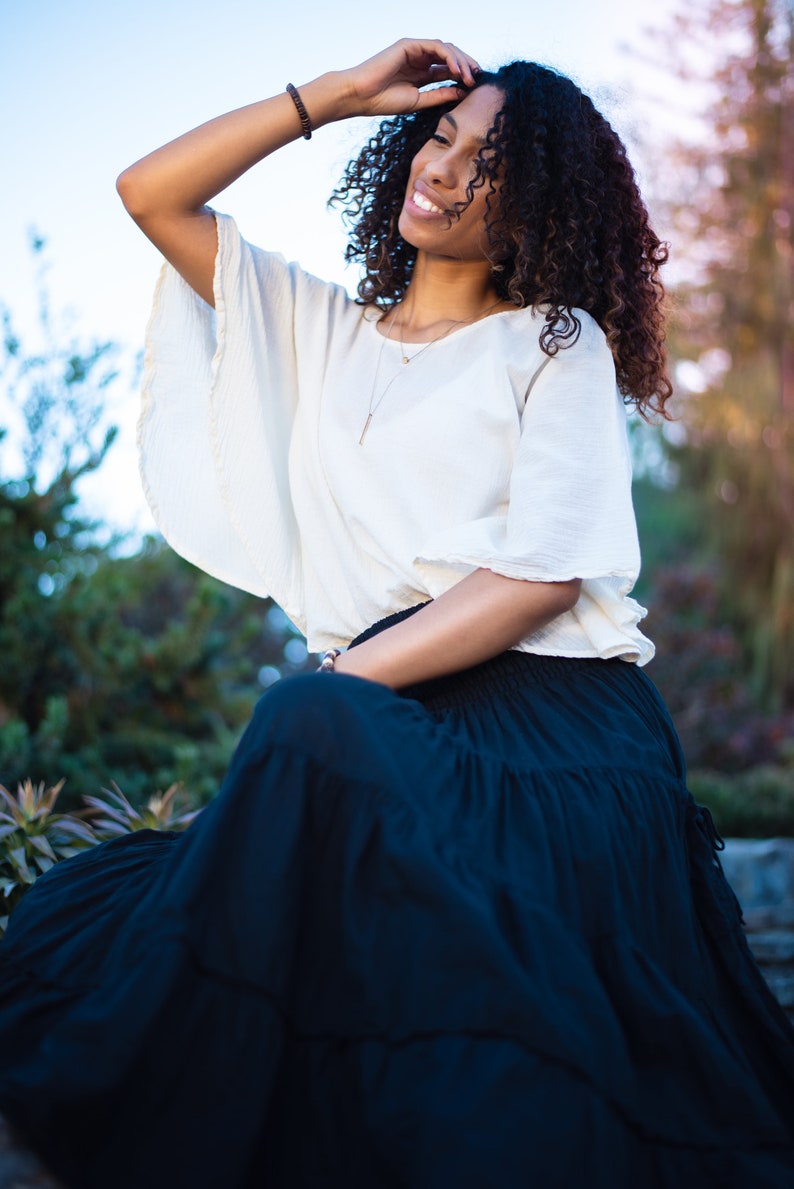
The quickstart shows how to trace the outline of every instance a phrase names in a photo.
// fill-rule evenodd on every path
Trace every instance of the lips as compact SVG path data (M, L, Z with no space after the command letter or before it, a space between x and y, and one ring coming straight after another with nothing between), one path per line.
M416 188L411 195L412 202L422 210L428 213L441 215L445 213L443 209L435 204Z
M419 176L409 184L406 200L406 205L408 209L416 218L429 217L449 216L449 212L443 202Z

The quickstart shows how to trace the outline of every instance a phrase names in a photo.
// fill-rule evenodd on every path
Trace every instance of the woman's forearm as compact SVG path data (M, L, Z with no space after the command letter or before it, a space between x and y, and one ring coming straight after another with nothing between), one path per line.
M336 660L335 671L363 677L397 688L471 667L510 648L572 607L578 599L580 584L578 580L557 583L537 582L507 578L487 570L477 570L413 615L343 654Z
M301 121L293 98L286 92L218 117L147 155L122 173L117 180L117 188L126 209L152 243L208 304L214 304L213 281L217 239L214 217L205 204L263 158L302 135ZM331 72L298 89L314 128L349 114L350 102L343 74Z
M190 131L151 153L125 170L118 179L118 189L130 214L139 222L169 213L186 215L197 211L259 161L303 134L296 104L286 91L273 97L224 114ZM299 93L315 128L355 113L344 72L331 72L299 87Z

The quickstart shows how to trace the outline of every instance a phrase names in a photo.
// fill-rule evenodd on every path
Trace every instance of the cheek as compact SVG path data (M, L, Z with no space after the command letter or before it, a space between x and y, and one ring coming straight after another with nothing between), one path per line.
M465 212L464 217L469 228L473 231L480 231L484 237L486 233L486 220L493 222L496 216L498 207L498 198L496 194L491 194L489 198L483 190L476 190L472 202Z
M421 149L414 157L411 162L409 172L409 181L417 176L425 166L427 155L425 150Z

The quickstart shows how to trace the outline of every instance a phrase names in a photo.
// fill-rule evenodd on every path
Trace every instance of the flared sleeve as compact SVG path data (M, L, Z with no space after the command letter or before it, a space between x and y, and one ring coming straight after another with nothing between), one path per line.
M533 650L578 655L582 631L589 641L594 655L649 659L654 649L636 627L646 611L628 596L639 574L640 552L631 493L631 467L625 407L617 389L614 363L603 332L587 313L576 311L582 327L576 342L541 361L525 402L510 478L508 497L493 515L455 525L426 540L416 564L433 595L439 583L448 584L450 568L464 574L477 566L516 579L553 582L583 579L581 598L574 608L531 638Z
M625 408L617 391L613 359L600 329L588 315L577 311L583 326L576 343L543 360L528 394L521 419L520 437L512 464L508 498L494 515L456 525L426 541L417 562L429 576L434 566L485 567L509 577L541 581L613 577L636 579L639 568L639 549L631 495L631 465L627 440Z
M217 214L218 248L214 280L214 310L197 296L169 264L163 265L147 334L143 403L138 432L140 467L144 489L160 532L177 552L214 576L258 595L271 595L300 627L304 618L298 531L291 498L288 469L289 446L300 393L296 327L319 321L328 287L278 255L254 247L241 238L232 218Z

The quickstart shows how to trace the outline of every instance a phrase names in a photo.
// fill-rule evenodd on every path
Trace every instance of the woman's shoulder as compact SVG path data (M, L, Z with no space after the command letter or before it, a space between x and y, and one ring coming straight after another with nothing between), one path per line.
M494 316L495 346L509 358L523 363L534 370L538 363L542 364L549 380L556 375L562 376L592 369L612 373L614 366L611 352L605 334L593 316L582 308L575 307L555 323L548 320L549 306L537 305L502 311Z
M549 323L549 305L542 303L535 305L517 306L502 309L484 321L518 336L528 336L538 341L549 324L561 333L567 346L579 345L582 350L597 350L606 346L606 336L595 318L587 311L579 307L573 307L555 322Z
M594 317L587 311L575 306L570 312L580 325L576 341L581 343L583 350L596 351L600 352L606 350L609 354L609 349L605 333Z
M555 334L560 334L561 346L567 349L575 347L581 352L598 351L608 347L605 334L593 315L581 307L571 307L550 323L548 316L550 306L545 305L534 307L536 332L540 336L546 327L550 326Z

